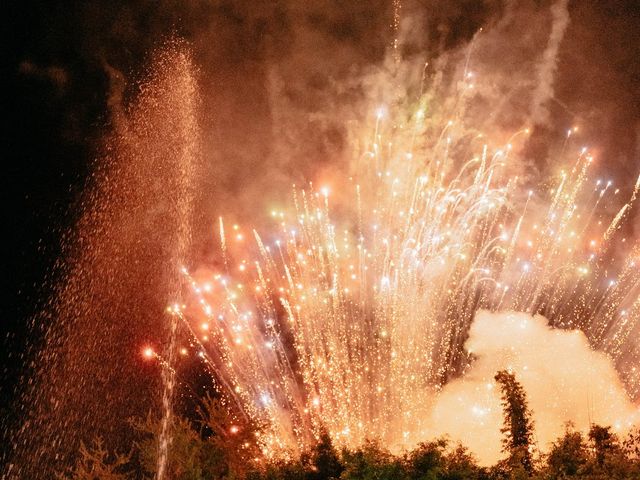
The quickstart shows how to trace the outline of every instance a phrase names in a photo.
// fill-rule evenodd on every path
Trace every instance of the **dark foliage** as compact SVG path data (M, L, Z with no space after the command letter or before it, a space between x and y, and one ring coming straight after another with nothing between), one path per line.
M501 370L494 377L500 388L504 419L504 424L501 430L503 434L503 451L510 455L510 462L514 468L518 465L522 465L525 471L530 474L533 470L532 452L533 424L531 413L528 406L524 389L516 379L514 374L506 370Z
M564 434L549 446L547 455L532 456L533 425L524 390L511 373L503 371L496 374L496 381L500 384L504 414L504 450L508 457L489 468L480 467L476 460L464 446L441 439L419 444L415 449L402 455L394 455L377 443L369 441L357 449L337 451L326 431L321 434L315 446L295 460L265 462L256 441L257 426L239 421L239 415L218 399L204 399L199 421L194 423L177 417L172 425L172 437L167 464L167 478L173 480L474 480L555 480L566 479L603 480L640 480L640 430L634 430L621 441L609 427L593 425L586 437L570 423L566 424ZM99 438L89 448L81 445L76 466L59 476L60 480L143 480L155 478L157 464L159 423L155 418L131 422L142 437L129 455L110 454Z
M554 442L548 455L547 462L547 470L549 475L553 478L563 478L574 477L585 472L585 468L589 461L589 453L588 448L581 433L574 430L573 425L569 423L565 427L565 432L563 437Z
M319 480L339 478L344 468L327 432L323 432L318 443L311 456L311 462L312 466L311 471L307 478L310 480Z
M81 444L79 452L79 458L75 466L67 472L59 476L59 480L125 480L129 478L130 470L129 465L130 459L130 455L115 454L111 455L104 446L103 440L98 437L91 446L87 447L84 443Z

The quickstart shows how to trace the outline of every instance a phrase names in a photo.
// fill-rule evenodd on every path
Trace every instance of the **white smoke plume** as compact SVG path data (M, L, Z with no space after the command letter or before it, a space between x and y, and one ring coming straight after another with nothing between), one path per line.
M432 419L436 435L448 435L453 439L467 445L483 464L490 464L501 458L501 436L502 414L499 389L493 378L499 370L510 369L525 389L535 424L536 447L542 451L547 451L551 443L562 434L564 424L570 420L578 430L588 431L590 424L610 425L618 433L623 433L640 420L640 408L630 401L611 361L606 355L591 348L584 334L580 331L552 329L544 317L512 312L496 314L481 310L476 316L465 347L478 358L463 377L447 385L440 394L433 408Z
M553 84L557 67L559 48L570 20L568 9L568 0L559 0L551 6L552 24L551 31L548 43L538 67L537 72L538 79L536 87L533 93L531 112L532 121L536 124L547 123L549 119L549 112L546 107L546 102L554 95Z

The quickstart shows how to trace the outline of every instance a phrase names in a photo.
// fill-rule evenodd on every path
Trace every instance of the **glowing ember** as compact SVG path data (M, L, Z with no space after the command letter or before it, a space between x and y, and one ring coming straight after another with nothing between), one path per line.
M155 354L152 348L148 347L144 349L143 352L144 357L149 359L154 357L155 355Z

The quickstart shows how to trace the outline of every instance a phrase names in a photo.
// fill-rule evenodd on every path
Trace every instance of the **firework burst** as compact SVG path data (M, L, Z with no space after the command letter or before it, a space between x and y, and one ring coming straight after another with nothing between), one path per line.
M356 152L353 175L328 185L293 188L291 208L270 211L274 228L266 234L223 223L222 217L216 227L222 258L219 269L182 270L189 288L188 301L168 307L169 313L180 318L189 348L203 359L217 389L245 416L262 427L259 441L265 456L294 456L312 444L325 429L337 444L353 447L375 438L396 452L429 438L429 412L432 401L448 381L463 374L473 362L473 353L463 347L477 310L536 312L547 316L554 327L583 330L593 347L608 353L617 364L634 396L637 383L633 370L625 368L639 355L633 339L640 314L638 291L640 277L639 246L628 245L622 228L640 188L639 179L628 202L610 219L603 213L603 204L616 204L619 192L610 181L592 180L589 169L594 159L587 149L577 149L571 142L572 128L557 161L567 166L546 187L529 191L517 173L529 129L523 128L501 144L465 126L464 113L465 96L476 80L467 74L460 97L444 123L425 112L425 98L409 114L392 108L375 110L364 135L363 150Z

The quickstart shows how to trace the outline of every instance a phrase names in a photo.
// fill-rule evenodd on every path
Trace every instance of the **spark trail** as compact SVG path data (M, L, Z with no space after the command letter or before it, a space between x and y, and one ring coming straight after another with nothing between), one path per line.
M608 353L624 376L629 394L638 395L636 371L626 368L639 358L636 336L640 314L640 246L624 237L624 223L637 195L640 178L631 197L612 219L601 212L603 203L616 203L619 193L610 182L590 178L590 151L566 143L556 162L568 166L546 186L530 191L516 174L529 132L526 128L501 141L475 131L465 123L464 96L475 80L468 74L455 107L426 114L424 97L410 113L391 107L378 111L364 132L363 151L356 151L353 175L329 185L294 188L292 206L272 211L273 229L266 234L219 222L216 226L224 259L222 268L182 269L191 298L167 309L182 321L185 343L209 368L215 388L244 416L261 427L259 442L266 457L297 455L316 440L324 429L338 445L359 446L367 439L377 439L396 452L430 438L429 412L441 388L473 366L473 354L463 347L477 310L541 313L555 328L583 330L593 348ZM337 209L332 203L333 192L337 192Z

